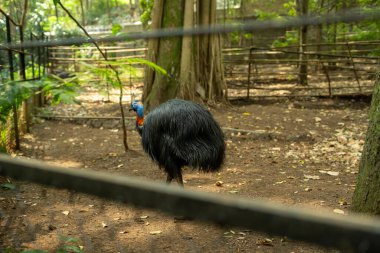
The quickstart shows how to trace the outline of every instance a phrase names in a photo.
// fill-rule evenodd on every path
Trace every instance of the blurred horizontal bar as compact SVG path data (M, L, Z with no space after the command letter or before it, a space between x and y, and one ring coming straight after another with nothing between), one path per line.
M274 20L256 21L249 21L238 24L217 24L210 26L199 26L195 28L191 28L187 29L179 28L162 29L151 31L137 32L133 32L116 36L111 36L91 39L86 37L64 39L45 41L26 41L22 43L9 44L9 43L0 44L0 50L16 49L51 46L58 46L79 45L95 41L99 43L104 42L116 42L132 40L182 36L189 36L215 34L237 32L246 32L261 31L271 29L280 29L305 26L311 26L324 24L327 25L337 23L351 23L363 21L378 20L380 19L380 9L362 9L354 8L352 9L347 9L341 12L319 16L289 17L291 18L279 18Z
M159 210L175 215L179 215L201 220L206 222L239 227L276 235L286 236L290 238L318 244L323 246L336 248L348 252L380 252L380 220L375 218L363 217L352 215L344 216L317 214L315 212L293 207L286 207L271 203L255 200L249 200L241 198L209 193L186 190L179 187L127 177L77 169L62 168L49 165L34 160L15 158L0 154L0 175L7 176L20 180L24 180L45 185L68 189L134 205L141 208L147 208Z

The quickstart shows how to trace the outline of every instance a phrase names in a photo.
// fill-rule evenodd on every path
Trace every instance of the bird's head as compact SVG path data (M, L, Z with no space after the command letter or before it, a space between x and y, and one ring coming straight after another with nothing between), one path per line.
M142 135L142 131L144 122L144 108L143 104L139 101L138 100L134 100L133 102L132 100L130 111L132 110L135 111L136 115L136 128L141 136Z
M135 101L132 101L131 105L131 109L129 109L135 111L137 115L139 118L143 118L144 114L144 108L143 104L139 101L137 100L133 100Z

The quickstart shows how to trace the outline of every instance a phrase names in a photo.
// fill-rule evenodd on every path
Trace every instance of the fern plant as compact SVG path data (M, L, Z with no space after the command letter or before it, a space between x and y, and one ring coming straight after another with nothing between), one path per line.
M24 100L31 96L33 92L38 86L39 84L35 82L26 82L12 81L8 81L0 84L0 122L6 123L5 122L13 107L14 106L19 107Z
M33 95L44 92L44 95L50 97L52 104L62 103L72 103L80 90L75 77L73 78L63 79L53 75L46 75L39 80L33 81L6 81L0 83L0 152L5 152L10 141L9 139L13 139L14 138L9 138L11 129L18 128L15 126L9 127L10 117L16 117L18 116L13 114L19 109L22 103ZM17 117L15 121L17 123ZM20 140L16 140L17 143Z

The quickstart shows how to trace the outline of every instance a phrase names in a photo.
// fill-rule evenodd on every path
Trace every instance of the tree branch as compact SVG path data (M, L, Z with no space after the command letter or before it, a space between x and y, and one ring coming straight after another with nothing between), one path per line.
M21 17L19 26L24 27L25 23L26 17L28 6L28 0L24 0L24 5L23 12Z
M109 64L106 65L115 73L115 75L120 88L120 95L119 102L121 113L122 121L122 125L124 137L123 143L124 142L125 151L128 151L127 136L127 132L125 123L125 119L124 110L122 102L123 92L123 88L121 80L119 74L117 70L113 65ZM59 5L66 13L77 25L85 34L95 46L105 60L106 61L108 61L107 55L101 50L98 44L86 30L76 19L70 12L61 2L60 0L57 2Z

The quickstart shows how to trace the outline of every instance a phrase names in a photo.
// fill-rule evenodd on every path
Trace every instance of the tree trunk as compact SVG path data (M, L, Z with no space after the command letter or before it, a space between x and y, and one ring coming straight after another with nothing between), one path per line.
M220 36L211 34L196 37L170 38L164 38L156 40L150 40L148 48L148 60L154 62L167 70L168 76L155 75L150 69L146 71L143 99L145 105L148 109L168 100L176 97L193 100L199 98L205 101L224 101L227 94L223 73L221 49ZM173 3L162 1L154 1L152 25L152 28L160 28L181 27L190 28L196 26L208 26L216 23L216 0L209 0L197 1L196 10L196 18L194 14L194 0L184 1ZM161 14L162 19L158 19L158 14ZM172 20L168 23L164 20ZM172 10L176 10L174 14Z
M80 0L80 8L81 12L82 24L84 26L86 26L86 17L85 19L86 15L85 17L84 5L83 0Z
M307 36L308 27L306 26L301 26L299 32L299 59L300 63L299 68L299 84L305 86L308 84L308 80L307 75L308 74L307 67L308 63L307 62L307 55L304 54L306 50ZM296 0L298 16L306 16L308 12L308 0Z
M355 211L375 214L380 215L380 109L380 72L378 72L377 79L375 84L369 116L369 126L367 131L366 140L362 155L356 187L353 198L352 207Z
M166 69L168 75L153 75L154 80L150 90L144 102L147 108L155 107L171 98L175 98L178 88L181 58L182 39L179 37L170 37L166 38L160 38L158 46L156 64ZM184 0L179 1L163 1L162 27L167 29L179 27L183 25L184 4Z
M330 30L328 38L329 38L329 42L335 44L331 47L332 53L332 54L336 54L337 52L337 45L335 45L337 42L337 23L333 23L335 24L330 25ZM328 4L332 6L330 12L330 13L334 12L333 14L337 13L338 9L338 2L337 0L333 0L331 4L329 0L329 2ZM336 62L332 61L334 62L329 62L328 66L336 66Z
M210 101L224 101L227 94L226 89L222 64L221 43L221 39L219 34L204 35L200 37L200 56L198 64L200 65L199 79L200 83L197 88L197 92L203 100ZM211 26L216 23L216 0L203 0L201 5L200 14L200 25L204 26L208 25ZM199 92L203 90L207 93L205 97Z
M196 81L195 76L194 70L195 72L194 60L192 52L193 52L193 37L186 36L182 38L181 66L180 73L180 79L179 96L185 99L194 100L194 85ZM193 13L194 5L194 0L186 0L185 4L184 15L184 28L192 28L194 25L194 11Z
M316 26L316 40L317 46L316 50L318 53L322 51L321 45L320 45L323 41L323 26L324 25L320 24ZM323 13L324 4L324 0L320 0L319 11L318 15L322 15Z
M154 3L152 13L153 13L152 17L151 28L152 30L159 29L161 28L162 24L162 19L164 4L164 0L155 0ZM143 95L142 99L145 101L147 100L147 97L152 89L155 77L155 73L150 67L146 66L145 69L145 75ZM161 41L158 39L150 39L148 42L148 46L147 59L151 61L156 63L157 62L158 54L159 42Z
M111 24L112 24L112 20L111 9L111 5L110 0L106 0L106 5L108 17L108 23Z

